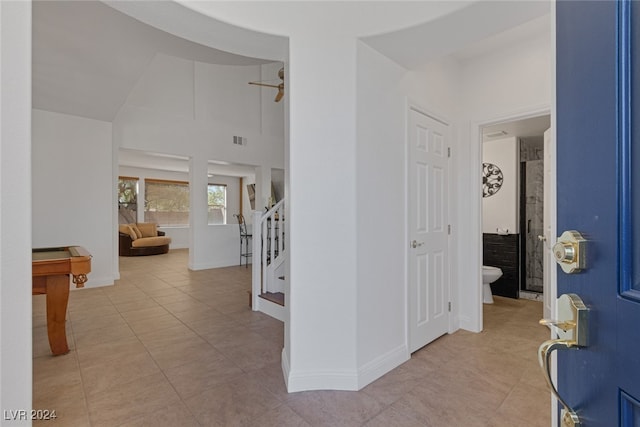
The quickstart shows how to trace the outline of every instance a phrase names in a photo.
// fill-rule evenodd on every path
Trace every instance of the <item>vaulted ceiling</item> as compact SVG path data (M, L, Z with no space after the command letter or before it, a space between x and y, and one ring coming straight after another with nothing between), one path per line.
M231 65L258 65L269 61L236 55L186 40L141 22L99 1L33 1L33 108L75 115L109 122L113 120L132 89L155 55L159 53L207 63ZM548 13L550 4L545 1L504 2L480 1L446 15L428 25L418 26L395 32L364 38L365 42L407 68L416 67L425 62L444 55L451 55L462 62L541 33L550 31ZM416 43L415 40L428 40L428 43Z
M98 1L34 1L33 6L33 47L32 54L33 68L32 87L34 108L69 114L106 121L112 121L133 87L155 55L159 53L207 63L231 65L253 65L268 62L263 60L239 56L201 45L172 35L140 22Z

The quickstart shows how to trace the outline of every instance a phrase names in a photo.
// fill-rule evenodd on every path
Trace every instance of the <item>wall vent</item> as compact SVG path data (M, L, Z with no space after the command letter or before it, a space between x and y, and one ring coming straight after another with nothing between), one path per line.
M247 138L245 137L237 136L233 136L233 144L237 145L246 146L247 144Z
M506 131L501 130L494 132L485 134L484 136L487 138L495 138L505 136L508 134Z

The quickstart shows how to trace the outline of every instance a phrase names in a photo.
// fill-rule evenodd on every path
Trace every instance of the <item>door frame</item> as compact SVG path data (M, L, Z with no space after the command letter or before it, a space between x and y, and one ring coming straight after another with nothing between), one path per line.
M452 149L455 130L451 120L424 107L416 101L407 96L405 104L405 116L404 125L405 129L404 156L404 189L404 233L405 237L404 256L404 270L405 314L404 318L405 324L405 340L407 351L410 347L410 311L409 307L410 265L410 256L409 243L410 239L409 212L409 190L410 142L409 133L410 115L412 110L427 116L446 125L449 130L449 140L447 146ZM455 233L452 231L448 239L448 281L446 292L453 307L448 314L448 333L453 333L458 328L455 322L458 304L458 294L454 292L457 274L454 278L457 263L453 256L455 249ZM448 163L447 186L450 195L453 184L453 163L450 156ZM452 225L453 212L452 207L454 197L447 197L448 223Z
M503 123L533 118L545 115L551 115L551 136L550 147L553 154L550 157L552 161L551 168L551 181L545 184L545 202L549 202L550 221L549 228L550 232L546 243L551 246L556 237L556 180L555 149L555 111L549 105L544 105L501 115L474 122L471 129L472 141L474 137L476 142L472 144L476 149L471 150L470 156L472 171L475 177L473 185L481 190L482 184L482 131L484 127L496 125ZM476 261L478 266L482 265L483 252L482 245L482 191L475 191L476 195L474 202L476 210L479 214L478 220L473 223L475 230L472 230L472 239L476 240ZM555 295L558 291L554 272L545 272L544 280L550 295ZM481 293L477 293L474 305L478 309L477 326L478 331L483 330L483 306ZM482 279L481 269L477 268L474 282L478 284L476 288L481 289ZM552 313L555 309L555 298L551 298L550 304ZM547 251L547 256L551 255Z

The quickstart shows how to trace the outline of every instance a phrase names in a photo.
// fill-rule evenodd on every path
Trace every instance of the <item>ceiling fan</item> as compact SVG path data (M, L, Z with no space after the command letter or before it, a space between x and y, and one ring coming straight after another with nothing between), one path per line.
M284 95L284 68L282 68L278 71L278 75L282 82L276 85L274 84L269 84L261 82L249 82L249 84L268 87L277 88L278 92L274 100L276 102L280 102Z

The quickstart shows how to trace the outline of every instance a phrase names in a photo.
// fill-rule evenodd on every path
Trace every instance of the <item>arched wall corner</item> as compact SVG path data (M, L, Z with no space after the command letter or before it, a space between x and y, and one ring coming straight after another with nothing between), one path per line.
M140 21L164 31L191 41L221 50L239 55L273 61L287 62L288 56L288 38L247 29L233 25L203 14L175 1L149 2L129 2L113 0L108 0L103 2L113 8Z

